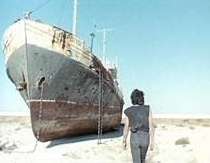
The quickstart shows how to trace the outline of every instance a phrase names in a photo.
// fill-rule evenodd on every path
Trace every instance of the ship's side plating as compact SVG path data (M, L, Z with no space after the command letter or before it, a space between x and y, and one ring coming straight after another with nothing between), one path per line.
M89 50L81 40L71 34L56 27L52 27L42 23L26 19L17 22L11 26L5 34L4 51L6 58L7 72L9 77L21 94L24 99L30 107L32 127L35 135L40 141L45 141L70 135L76 135L84 133L89 133L97 131L98 108L99 86L99 70L102 74L103 78L102 88L103 96L103 127L105 131L117 127L120 123L123 104L122 98L110 74L96 57L91 54Z

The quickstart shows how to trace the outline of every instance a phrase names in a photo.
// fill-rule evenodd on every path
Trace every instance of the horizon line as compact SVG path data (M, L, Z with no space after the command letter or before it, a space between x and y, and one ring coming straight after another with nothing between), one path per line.
M210 114L190 113L191 114L187 113L153 113L153 118L172 118L185 119L183 118L197 119L201 118L202 119L210 119ZM10 112L0 111L0 116L30 116L30 112L22 112L24 111L18 112L12 112L12 111ZM126 116L124 115L124 113L122 117Z

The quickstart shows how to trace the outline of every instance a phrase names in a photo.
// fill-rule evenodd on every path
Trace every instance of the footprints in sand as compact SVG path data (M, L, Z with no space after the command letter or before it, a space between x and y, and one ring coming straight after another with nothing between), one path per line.
M129 145L126 151L122 149L122 135L118 134L109 136L104 135L104 138L101 145L97 145L97 135L86 135L88 136L74 138L44 143L39 143L36 151L32 155L15 153L15 151L28 151L25 149L33 149L35 141L31 128L26 125L21 121L21 124L17 122L11 122L0 123L0 162L11 163L23 163L27 162L34 163L38 163L40 159L46 162L56 163L60 161L62 163L76 162L81 163L85 162L118 163L132 163L132 160ZM178 124L163 124L158 124L155 133L155 145L154 150L148 152L147 163L210 163L210 158L209 153L210 139L208 135L210 135L210 128L202 125L197 126L193 124L185 125L187 124L177 125ZM12 162L6 160L13 160ZM9 153L5 151L11 151Z

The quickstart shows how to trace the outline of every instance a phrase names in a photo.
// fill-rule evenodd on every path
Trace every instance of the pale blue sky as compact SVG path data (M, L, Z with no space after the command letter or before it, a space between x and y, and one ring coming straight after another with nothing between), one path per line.
M138 88L144 90L145 94L146 102L150 104L154 112L159 113L210 113L210 105L209 101L210 93L210 0L79 0L78 35L89 43L89 33L93 31L95 23L98 28L104 27L108 27L114 30L108 34L107 53L107 57L113 61L116 55L119 58L120 82L125 98L126 106L130 105L130 94L133 88ZM56 25L65 29L71 30L73 0L52 0L45 6L37 12L33 14L34 18L42 20L47 23ZM7 77L5 71L4 57L1 50L0 55L0 111L27 111L26 106L18 93ZM16 19L22 17L24 12L32 10L46 1L44 0L2 0L0 7L0 36L2 36L5 29ZM94 51L96 55L100 55L101 49L101 34L97 33Z

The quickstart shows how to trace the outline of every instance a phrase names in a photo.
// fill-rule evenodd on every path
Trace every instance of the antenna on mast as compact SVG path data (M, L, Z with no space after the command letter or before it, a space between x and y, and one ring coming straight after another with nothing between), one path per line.
M103 35L103 50L102 53L104 57L106 54L106 49L107 39L106 34L107 36L107 32L110 32L114 30L110 28L103 28L99 30L97 30L97 32L101 32Z
M74 0L74 4L73 13L73 22L72 31L73 35L76 35L77 29L77 10L78 4L77 0Z

